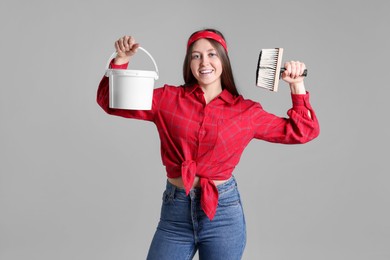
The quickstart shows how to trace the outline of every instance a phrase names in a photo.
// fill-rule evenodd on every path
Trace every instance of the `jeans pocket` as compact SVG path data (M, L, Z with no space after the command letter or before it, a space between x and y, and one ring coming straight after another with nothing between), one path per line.
M223 207L225 207L236 206L240 204L240 197L238 191L236 187L233 187L233 188L223 192L219 194L218 205L218 206Z
M181 193L176 193L171 191L165 190L162 197L163 204L168 204L183 203L187 203L188 199L186 195Z
M173 198L173 194L169 192L167 191L169 190L165 190L163 193L162 200L163 204L167 204L172 202Z

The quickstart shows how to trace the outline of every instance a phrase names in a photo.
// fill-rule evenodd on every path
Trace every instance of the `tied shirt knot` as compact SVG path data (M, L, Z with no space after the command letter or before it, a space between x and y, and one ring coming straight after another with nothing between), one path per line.
M217 209L218 203L218 190L213 181L205 177L199 176L200 180L201 194L201 205L202 209L211 221L214 217ZM187 195L189 194L194 182L195 178L197 174L197 168L195 160L187 160L182 163L181 168L182 179Z

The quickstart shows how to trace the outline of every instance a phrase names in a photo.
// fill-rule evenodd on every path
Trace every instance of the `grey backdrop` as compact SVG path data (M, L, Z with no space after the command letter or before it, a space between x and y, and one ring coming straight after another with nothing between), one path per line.
M291 104L288 87L283 83L278 94L256 88L254 84L258 53L261 48L285 47L285 60L293 59L305 61L310 71L306 83L321 124L321 137L303 146L287 146L252 140L235 172L244 203L248 232L248 240L244 259L291 260L343 260L390 259L390 181L388 165L389 130L387 101L390 93L388 79L389 55L389 3L385 1L352 2L348 1L203 1L174 0L160 1L84 1L80 0L54 1L2 0L0 6L1 45L0 142L0 260L144 259L158 220L161 196L165 183L165 174L160 157L157 131L152 123L107 116L95 102L96 90L115 40L125 34L132 34L153 55L159 66L160 78L156 85L182 83L181 69L187 37L195 30L210 26L220 29L226 36L237 83L243 96L261 102L266 110L284 117ZM152 69L151 62L139 54L137 68Z

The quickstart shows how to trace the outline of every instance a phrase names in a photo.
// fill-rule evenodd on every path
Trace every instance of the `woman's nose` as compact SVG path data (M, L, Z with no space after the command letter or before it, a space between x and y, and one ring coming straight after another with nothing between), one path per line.
M207 65L209 62L209 60L207 56L205 58L204 56L201 60L201 64L203 65Z

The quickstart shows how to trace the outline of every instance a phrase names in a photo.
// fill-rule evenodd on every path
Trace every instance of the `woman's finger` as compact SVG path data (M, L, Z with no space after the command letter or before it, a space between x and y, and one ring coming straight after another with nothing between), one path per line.
M139 47L139 44L138 43L134 43L132 46L131 50L132 54L135 54L137 51Z
M291 66L291 72L290 77L294 79L298 76L297 75L298 65L296 61L292 61L290 62Z
M129 36L125 36L121 39L123 39L123 47L124 49L122 50L126 51L124 52L129 51L130 47L129 45L129 41L130 37Z
M290 76L291 72L291 64L289 62L285 62L284 66L285 70L283 74L284 74L285 78L286 77Z
M135 43L135 41L134 37L132 37L130 36L128 40L128 43L129 47L128 51L131 51L132 50Z
M306 67L305 63L301 62L301 67L300 76L302 76L306 68Z
M120 45L122 52L126 52L127 51L126 49L126 45L127 37L129 36L125 36L123 37L122 37L120 41Z

